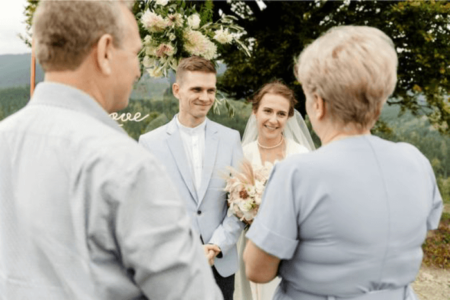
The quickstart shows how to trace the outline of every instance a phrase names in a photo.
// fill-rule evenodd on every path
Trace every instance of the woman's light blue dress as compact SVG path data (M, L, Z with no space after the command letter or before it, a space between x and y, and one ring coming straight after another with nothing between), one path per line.
M394 143L369 135L349 138L333 142L313 152L289 157L275 166L268 183L259 212L247 235L260 249L281 259L279 271L282 281L274 299L290 299L283 296L286 290L301 291L308 294L334 297L358 297L368 292L406 287L415 279L422 261L422 246L428 230L437 228L442 211L442 201L430 163L414 146L404 143ZM408 288L410 295L408 299L415 299Z

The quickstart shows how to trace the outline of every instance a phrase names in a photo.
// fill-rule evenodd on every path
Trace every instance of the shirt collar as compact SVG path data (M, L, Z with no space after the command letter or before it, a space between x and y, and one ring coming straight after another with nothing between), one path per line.
M58 107L82 113L90 116L96 119L102 123L126 135L126 133L109 115L100 105L99 103L86 93L76 88L63 84L51 82L43 82L38 84L32 97L28 105L45 105Z
M197 126L193 128L187 127L180 123L180 122L177 114L176 119L176 121L179 129L184 132L190 135L193 135L200 134L205 131L206 125L206 117L205 119L202 123Z

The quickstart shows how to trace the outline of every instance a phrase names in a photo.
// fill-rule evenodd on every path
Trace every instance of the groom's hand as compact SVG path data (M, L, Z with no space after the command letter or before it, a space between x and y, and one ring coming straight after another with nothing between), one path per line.
M206 258L207 258L210 265L211 267L214 263L214 258L219 254L221 250L220 249L217 245L211 244L205 244L207 245L203 245L204 250Z

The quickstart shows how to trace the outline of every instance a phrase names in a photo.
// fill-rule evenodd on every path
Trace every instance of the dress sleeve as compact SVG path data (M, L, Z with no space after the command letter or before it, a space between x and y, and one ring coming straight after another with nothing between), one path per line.
M286 161L284 161L275 165L266 187L259 212L246 236L257 246L264 251L281 259L291 259L299 243L298 236L298 214L295 203L298 200L296 196L296 184L298 175L293 166Z
M443 202L442 197L438 188L435 176L432 167L428 162L428 170L431 180L432 187L431 196L431 208L427 220L427 230L434 230L438 228L443 209Z

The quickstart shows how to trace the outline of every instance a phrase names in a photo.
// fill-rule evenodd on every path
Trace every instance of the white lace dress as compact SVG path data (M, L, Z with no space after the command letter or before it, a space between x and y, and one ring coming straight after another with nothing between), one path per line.
M246 231L244 231L239 238L237 245L239 255L240 267L235 277L235 285L234 300L272 300L276 289L281 280L278 276L270 282L265 284L256 284L252 282L249 282L245 275L245 266L242 259L242 256L247 240L245 236ZM255 141L243 146L244 157L249 160L255 168L256 167L262 166L262 163L257 141ZM307 148L289 139L286 139L286 157L296 154L299 154L309 152Z

